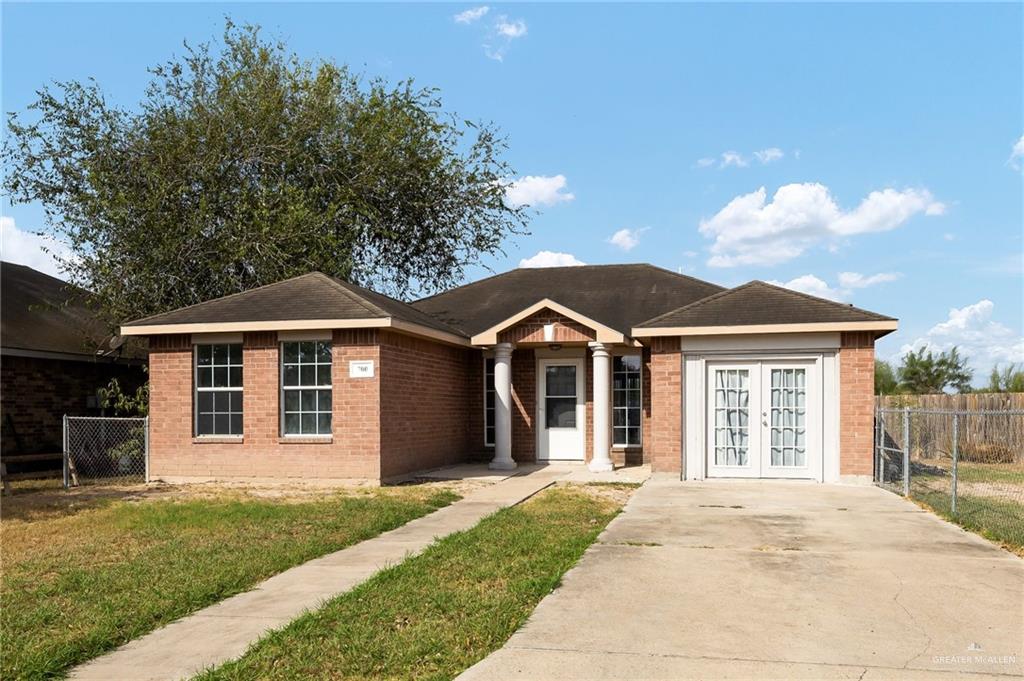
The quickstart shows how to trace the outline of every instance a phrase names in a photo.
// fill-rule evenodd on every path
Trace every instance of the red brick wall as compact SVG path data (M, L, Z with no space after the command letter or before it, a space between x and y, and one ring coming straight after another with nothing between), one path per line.
M652 338L650 361L650 424L648 456L654 471L679 472L681 464L682 424L682 361L679 337Z
M592 341L596 339L595 331L549 309L545 308L519 322L518 324L500 333L499 342L525 343L566 342L581 342ZM548 324L554 324L554 340L550 341L544 338L544 326Z
M63 431L63 416L99 416L104 412L95 406L89 408L88 397L97 395L97 391L108 384L111 378L117 377L125 392L132 393L147 379L142 367L89 360L77 361L9 356L4 356L0 362L0 413L3 419L1 453L7 455L62 451ZM32 469L59 467L61 461L57 460ZM21 472L23 464L11 464L10 473Z
M874 419L874 338L870 332L849 332L841 334L841 345L839 353L840 429L840 475L871 476L873 469L872 459Z
M518 462L536 462L536 436L535 432L537 383L536 382L536 358L533 349L525 348L517 348L513 351L511 372L512 376L512 456Z
M320 442L286 440L279 435L279 360L276 333L245 333L243 348L244 384L244 436L239 442L222 439L193 440L192 403L192 350L189 336L159 337L151 342L150 378L151 388L151 475L156 478L239 478L380 479L379 401L380 358L376 330L337 330L333 339L333 438ZM347 372L349 360L374 360L377 370L373 379L350 379Z
M482 366L481 353L383 331L380 344L381 408L381 477L386 478L416 470L438 467L463 461L469 448L470 399L468 374L470 361ZM482 404L477 394L478 415L477 424L482 424ZM483 442L481 425L478 442Z

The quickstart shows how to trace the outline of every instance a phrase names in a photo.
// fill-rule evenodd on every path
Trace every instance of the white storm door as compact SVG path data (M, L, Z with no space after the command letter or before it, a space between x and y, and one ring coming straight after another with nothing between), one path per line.
M733 477L756 478L761 476L761 430L758 416L761 372L759 362L738 364L709 364L707 381L708 451L707 468L709 477Z
M818 436L821 422L815 366L813 362L793 362L762 363L762 394L760 420L764 433L762 477L820 479L821 457Z
M583 461L585 457L586 408L585 401L585 360L581 359L538 359L538 395L537 410L538 460L566 460Z

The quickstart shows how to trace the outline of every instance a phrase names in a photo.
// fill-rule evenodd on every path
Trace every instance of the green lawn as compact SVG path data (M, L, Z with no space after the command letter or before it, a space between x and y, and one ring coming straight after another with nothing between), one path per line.
M522 505L500 511L469 530L444 538L420 555L376 575L372 579L260 641L243 657L198 677L206 681L229 679L450 679L502 645L527 618L541 598L549 593L622 506L621 490L558 487L546 491Z
M963 462L958 462L958 480L969 482L979 482L1008 483L1018 485L1022 488L1022 500L1024 500L1024 464L987 464Z
M0 679L50 677L188 613L235 594L280 571L396 527L458 499L453 492L433 486L361 491L346 495L323 493L314 498L266 499L233 492L207 498L136 500L57 494L35 507L25 502L45 493L42 489L5 499L0 534L4 568L0 580Z
M930 508L944 518L1000 544L1020 555L1024 555L1024 503L983 496L958 494L957 503L958 507L955 515L951 513L951 495L947 492L930 489L915 489L912 496L914 500Z

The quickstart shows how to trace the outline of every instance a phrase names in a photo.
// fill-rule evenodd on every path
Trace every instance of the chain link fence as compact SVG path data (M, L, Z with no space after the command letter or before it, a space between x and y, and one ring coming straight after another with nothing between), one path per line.
M982 411L905 408L876 410L875 455L875 480L878 485L919 502L961 525L1019 550L1024 547L1024 410Z
M78 417L64 416L63 479L65 488L73 486L92 484L119 484L148 482L149 447L148 434L148 418L128 417Z

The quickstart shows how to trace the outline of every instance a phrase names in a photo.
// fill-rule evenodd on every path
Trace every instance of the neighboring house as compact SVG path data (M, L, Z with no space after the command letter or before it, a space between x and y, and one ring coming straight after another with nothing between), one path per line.
M151 396L151 475L166 479L252 478L387 479L416 470L487 457L494 468L511 469L519 462L586 461L593 470L609 470L613 463L650 463L655 471L681 472L688 480L709 477L798 478L823 481L868 480L872 473L874 341L897 328L896 319L755 281L729 290L647 264L514 270L408 304L319 273L315 273L126 324L121 333L149 337Z
M122 344L114 349L110 333L85 304L88 292L26 266L5 262L0 265L0 394L2 398L2 456L62 452L62 419L64 415L101 415L97 392L116 376L126 390L133 391L145 381L145 354L135 347L130 351ZM59 467L59 460L48 465Z

